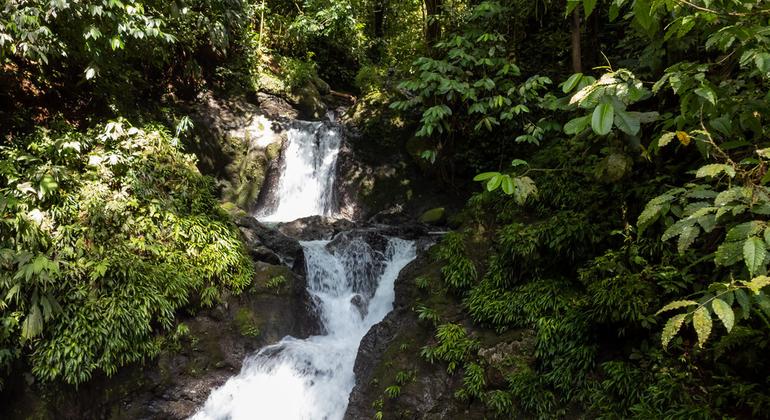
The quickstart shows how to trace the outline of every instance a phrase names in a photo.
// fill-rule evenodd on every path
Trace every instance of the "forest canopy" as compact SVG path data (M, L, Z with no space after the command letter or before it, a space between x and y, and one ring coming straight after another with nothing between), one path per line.
M402 146L437 188L475 191L434 253L441 266L441 279L430 287L458 301L473 327L459 325L426 304L419 314L436 332L419 357L464 375L460 400L480 401L503 419L517 412L546 419L581 412L604 418L765 418L769 410L770 252L770 3L763 0L503 0L499 1L385 0L218 0L138 1L10 0L0 10L0 373L26 362L39 380L77 384L156 354L178 313L212 305L226 291L238 292L248 286L253 270L230 217L219 205L212 179L198 171L189 121L179 104L206 89L239 96L267 92L287 97L320 78L373 111L364 133L388 132L398 120ZM488 383L472 337L474 329L535 331L534 364L513 358L503 385ZM367 138L376 148L385 138Z

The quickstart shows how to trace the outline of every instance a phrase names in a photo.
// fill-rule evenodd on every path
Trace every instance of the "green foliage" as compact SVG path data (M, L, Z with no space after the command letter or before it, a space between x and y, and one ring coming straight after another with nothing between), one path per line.
M458 233L450 233L445 238L437 249L436 254L437 258L446 262L446 264L441 270L445 283L454 288L464 288L476 281L477 275L477 271L473 261L465 256L465 244L463 236Z
M287 283L287 279L283 275L279 275L270 279L266 284L267 287L271 289L279 289L283 287Z
M496 2L484 1L467 10L458 20L462 22L463 30L447 34L435 47L437 52L434 57L421 57L414 62L414 76L400 83L399 88L406 93L407 99L391 103L391 108L404 111L415 111L421 115L420 124L415 136L436 139L437 143L429 155L433 161L437 152L450 153L457 147L453 143L454 134L471 132L488 133L498 129L503 124L514 123L524 132L516 138L516 142L539 144L549 127L546 123L531 116L532 108L544 103L540 93L552 82L546 77L534 76L522 80L520 68L513 62L505 34L496 29L496 25L502 23L506 16L507 8Z
M289 91L302 87L318 78L316 70L316 64L311 60L303 60L286 57L281 57L281 67L285 78L284 83L289 90Z
M256 337L260 335L260 329L254 314L249 310L245 308L240 308L235 315L234 320L238 328L241 335L247 337Z
M223 60L197 60L203 54L223 58L230 52L239 52L239 60L246 61L251 56L247 33L251 9L246 2L229 0L173 2L157 1L140 2L134 1L101 0L84 2L34 0L8 3L0 12L0 61L14 63L30 71L28 75L40 88L47 89L50 84L85 82L82 88L113 105L130 98L142 89L153 89L152 82L162 80L189 86L199 86L204 72L217 72L212 68ZM68 93L77 96L77 90L67 89ZM22 77L19 71L11 77ZM237 69L242 72L249 73L249 69Z
M476 339L469 337L463 327L457 324L447 323L438 326L436 330L436 345L424 347L421 352L421 356L428 361L432 363L439 361L447 363L447 372L451 373L466 362L478 349L479 343Z
M85 382L97 370L112 375L118 367L150 357L158 351L158 333L172 328L176 311L187 305L213 305L224 287L238 292L250 282L252 270L236 232L214 201L210 181L198 174L193 158L180 152L164 128L149 126L139 129L119 120L83 134L70 129L40 130L22 141L1 150L0 171L4 186L0 190L0 264L3 268L0 283L3 354L18 356L21 349L27 349L34 374L42 380L60 379L73 384Z

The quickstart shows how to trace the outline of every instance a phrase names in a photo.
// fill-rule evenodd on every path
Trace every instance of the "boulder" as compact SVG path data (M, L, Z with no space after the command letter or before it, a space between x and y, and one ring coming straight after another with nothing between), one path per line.
M281 119L297 119L299 116L299 112L290 104L284 99L280 97L262 92L258 92L257 97L260 109L272 118Z
M301 118L309 120L320 120L325 118L327 108L318 90L314 84L310 82L293 90L289 98L299 111Z
M355 228L355 223L345 219L337 219L321 216L311 216L302 218L289 222L278 224L277 228L282 233L293 238L304 241L315 240L329 240L337 234L343 231L349 230Z
M297 240L285 235L279 231L263 224L253 217L248 216L238 219L236 222L244 237L246 244L249 249L254 249L260 246L266 247L278 256L282 263L288 266L293 267L299 272L303 272L304 268L304 257L303 248Z

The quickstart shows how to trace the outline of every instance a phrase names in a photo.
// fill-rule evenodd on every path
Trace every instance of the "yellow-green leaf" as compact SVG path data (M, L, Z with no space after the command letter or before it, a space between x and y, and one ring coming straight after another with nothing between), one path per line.
M666 305L655 314L658 315L664 312L684 307L698 305L697 301L687 300L681 300L672 302Z
M671 340L678 332L680 330L686 316L686 314L679 314L669 319L663 329L661 338L662 340L662 344L665 349Z
M503 178L501 186L504 193L508 195L512 195L513 194L515 189L514 184L512 180L509 175L504 175Z
M749 282L744 282L748 288L752 290L755 294L759 294L762 289L770 284L770 277L764 276L759 276L754 278Z
M732 166L724 164L709 164L711 165L706 165L698 169L696 173L696 178L711 177L718 175L723 172L732 178L736 175L735 169Z
M711 333L712 329L712 320L708 311L705 307L700 307L693 313L693 325L696 331L698 339L698 343L699 347L703 348L703 346L708 339Z
M663 147L667 145L673 140L676 135L676 133L672 132L668 132L666 133L665 133L659 138L658 143L658 148Z
M734 325L735 317L734 313L730 305L718 298L715 298L712 302L712 307L713 311L722 322L729 333L731 331Z

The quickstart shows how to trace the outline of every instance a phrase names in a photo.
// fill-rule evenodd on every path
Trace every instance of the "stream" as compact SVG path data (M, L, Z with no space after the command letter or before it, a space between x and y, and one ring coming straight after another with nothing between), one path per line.
M413 241L383 236L378 246L366 241L367 236L355 231L341 232L334 239L300 242L304 250L308 293L314 298L317 313L321 321L323 334L301 339L288 336L276 344L265 347L246 359L239 374L231 378L221 387L212 391L205 404L191 419L198 420L243 419L330 420L342 419L348 404L348 397L355 384L354 365L361 339L373 325L379 322L392 310L394 298L394 283L401 269L417 256ZM270 208L259 209L254 215L263 222L284 222L311 215L335 216L334 176L341 139L340 129L331 122L295 122L288 131L287 141L282 154L281 172L275 191L277 203Z

